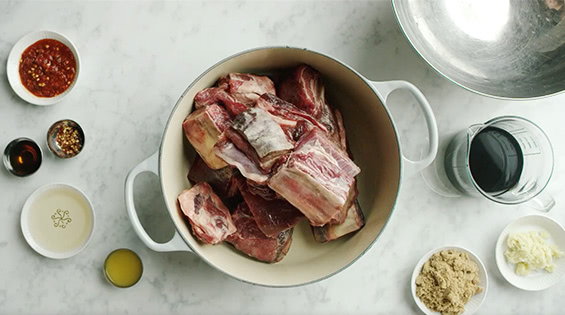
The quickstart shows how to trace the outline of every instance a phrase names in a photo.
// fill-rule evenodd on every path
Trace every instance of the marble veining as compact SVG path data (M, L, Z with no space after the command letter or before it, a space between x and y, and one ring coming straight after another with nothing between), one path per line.
M485 98L458 87L434 71L418 56L405 39L394 18L390 1L248 1L125 1L119 2L97 1L0 1L0 143L3 147L15 137L27 136L41 142L45 155L44 163L37 173L27 178L15 178L2 168L0 176L0 314L187 314L408 314L419 313L408 288L412 269L421 256L432 248L452 244L465 246L478 254L487 266L491 288L479 314L562 314L565 307L565 282L543 292L523 292L507 284L498 271L494 259L494 244L502 228L513 219L535 212L526 205L508 207L477 199L441 197L428 189L422 177L417 175L406 177L392 218L376 244L351 267L329 279L305 287L277 289L253 286L228 278L191 253L156 253L146 248L136 236L126 215L123 197L123 184L127 172L158 149L161 135L171 109L188 84L210 65L234 53L258 46L285 45L311 48L339 58L371 80L405 79L419 87L431 102L439 124L440 142L443 147L453 134L471 124L508 114L524 116L539 124L553 141L556 163L553 179L547 189L556 199L557 205L549 215L564 224L565 145L561 138L564 133L565 94L539 100L515 102ZM81 254L63 261L47 259L34 252L25 242L19 226L20 211L27 196L40 186L53 182L70 183L82 189L91 199L96 212L96 227L92 241ZM42 29L51 29L63 33L73 40L80 52L82 61L81 75L75 89L62 103L49 107L39 107L23 103L12 91L6 79L6 59L13 44L26 33ZM102 273L103 260L110 251L122 247L132 248L142 257L145 268L143 280L133 288L122 291L107 284ZM65 117L80 122L86 134L85 149L76 159L61 161L49 154L43 140L50 124ZM406 95L391 95L389 104L407 155L416 158L424 144L421 136L424 126L417 108ZM142 218L156 233L171 226L159 198L138 196L137 201L143 204ZM157 179L148 175L135 184L137 188L159 197Z

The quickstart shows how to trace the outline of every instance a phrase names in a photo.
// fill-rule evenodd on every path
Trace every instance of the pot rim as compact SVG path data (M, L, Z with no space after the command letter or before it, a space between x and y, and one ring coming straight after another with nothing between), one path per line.
M256 51L272 49L281 49L304 50L332 60L338 63L346 69L358 76L373 92L380 101L391 123L396 140L399 159L399 179L396 194L392 208L380 231L367 247L353 259L342 267L326 275L313 280L295 284L285 285L274 285L252 282L241 278L236 275L228 273L217 267L214 263L203 256L189 244L184 235L179 232L175 222L175 229L183 239L188 248L211 267L232 278L245 283L263 287L276 288L288 288L304 286L325 280L343 271L348 268L356 262L369 251L386 228L389 223L398 201L398 197L402 186L404 162L402 156L400 139L397 131L397 127L386 105L386 99L383 100L378 90L371 84L369 80L351 67L338 59L330 55L305 48L295 47L286 45L284 46L262 46L253 48L238 52L220 60L209 67L191 82L178 99L169 116L165 125L161 139L158 152L158 175L161 188L164 192L164 183L161 174L161 157L163 153L163 145L165 137L170 126L170 122L187 93L207 74L214 69L228 61L239 56Z

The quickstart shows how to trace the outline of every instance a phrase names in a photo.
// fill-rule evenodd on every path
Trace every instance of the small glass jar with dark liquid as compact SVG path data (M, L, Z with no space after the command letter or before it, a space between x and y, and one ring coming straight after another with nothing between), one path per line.
M26 138L17 138L9 143L5 149L3 159L5 167L13 174L20 177L28 176L36 172L40 168L42 161L42 152L39 146L32 139Z

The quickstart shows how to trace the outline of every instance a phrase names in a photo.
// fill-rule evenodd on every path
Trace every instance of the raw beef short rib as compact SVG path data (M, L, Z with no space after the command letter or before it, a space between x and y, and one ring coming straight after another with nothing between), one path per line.
M183 129L187 139L210 168L214 169L218 169L228 166L223 160L217 157L213 150L214 146L217 142L222 134L230 125L231 121L226 111L221 107L217 105L210 105L199 109L187 116L183 123Z
M325 90L320 73L307 65L300 65L294 70L290 76L279 85L277 91L280 98L293 104L304 111L309 114L317 120L319 124L323 125L329 139L337 143L340 141L339 136L337 132L336 119L333 112L325 98Z
M260 196L262 198L267 200L280 199L281 199L281 197L277 195L277 193L270 188L265 184L260 184L248 179L245 179L245 183L247 187L248 190L254 195Z
M252 74L240 73L231 73L219 79L219 86L226 87L230 95L231 95L238 101L248 107L253 107L261 94L268 93L275 94L276 92L273 81L269 77Z
M249 187L244 179L240 179L238 182L240 187L240 191L243 198L254 218L260 230L266 235L270 237L275 237L282 232L293 227L304 218L304 215L297 209L285 200L283 199L274 199L268 200L254 194L250 191Z
M231 198L239 192L237 184L235 180L235 172L233 168L229 166L216 170L210 169L198 154L192 164L188 174L188 179L194 184L203 182L207 182L219 196L223 199Z
M313 235L316 241L322 243L334 240L339 238L343 236L356 231L362 228L365 224L365 219L357 200L356 200L352 206L348 209L346 218L343 223L339 224L331 225L333 224L327 224L322 227L312 227Z
M238 101L234 96L229 94L225 89L217 87L213 87L211 88L207 88L198 92L194 98L194 105L196 109L199 109L207 106L214 105L223 105L229 112L232 116L236 116L247 109L246 105Z
M354 181L352 185L348 199L348 201L344 207L340 212L336 213L328 223L329 224L333 225L337 224L341 224L345 221L348 211L350 208L354 203L355 202L358 195L357 182L357 181L354 177Z
M216 195L208 183L198 183L191 188L180 193L177 199L179 205L182 211L188 219L192 228L193 234L201 241L208 244L217 244L221 242L236 231L236 227L228 210L222 202L220 198Z
M237 231L225 240L232 244L237 249L252 257L264 262L273 263L282 260L289 250L292 240L292 228L280 233L275 237L268 237L258 227L246 203L240 204L232 215Z
M325 103L325 89L320 76L319 72L306 65L299 65L287 79L280 83L277 89L277 95L284 100L289 102L316 118L320 118L322 114L322 109Z
M334 114L335 114L337 131L338 136L341 149L345 152L349 152L347 150L347 142L345 129L342 116L340 111L337 109L335 109Z
M214 147L214 153L220 158L228 164L238 169L243 176L260 184L264 184L269 180L269 175L264 173L262 169L257 166L255 161L251 159L243 152L236 147L232 141L224 137L218 141Z
M232 128L245 138L255 152L260 166L264 171L269 171L272 166L281 155L288 154L294 147L287 137L280 125L276 123L271 116L265 110L258 108L252 108L237 116L233 123ZM240 150L242 149L236 142L235 144Z
M324 132L328 132L327 127L312 116L294 105L274 95L265 92L257 101L256 106L268 112L283 129L290 130L289 134L291 134L294 140L298 140L302 135L306 131L316 127ZM304 129L304 124L311 125ZM300 130L296 129L303 128Z
M324 134L315 128L301 139L295 150L289 157L287 162L271 178L268 184L271 188L302 212L308 219L311 226L322 226L330 222L332 218L339 215L338 213L351 204L351 198L355 196L350 192L354 188L355 176L361 171L336 144L328 139Z

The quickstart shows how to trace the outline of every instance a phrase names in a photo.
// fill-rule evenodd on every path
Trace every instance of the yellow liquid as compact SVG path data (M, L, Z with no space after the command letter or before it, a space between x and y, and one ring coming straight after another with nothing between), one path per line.
M63 186L56 186L42 192L34 201L30 206L28 215L29 231L34 241L41 247L53 253L66 253L78 250L87 242L91 234L93 226L93 217L86 199L80 194L71 188Z
M124 288L132 286L138 282L142 275L143 271L142 262L135 252L128 249L118 249L109 254L105 261L104 268L106 278L114 285Z

